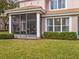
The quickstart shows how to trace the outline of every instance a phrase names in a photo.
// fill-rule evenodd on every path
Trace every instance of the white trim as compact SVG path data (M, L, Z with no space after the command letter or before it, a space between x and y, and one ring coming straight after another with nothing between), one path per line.
M54 22L55 22L53 17L53 31L54 33L55 31L55 23Z
M58 0L57 1L57 9L60 9L58 8L59 6Z
M68 8L68 0L65 0L65 8Z
M63 27L62 22L62 18L60 18L61 22L61 29L60 29L62 33L62 25Z
M36 14L37 22L37 36L39 39L40 35L40 14L38 13Z
M45 18L45 32L47 32L47 18Z
M11 33L11 15L9 13L9 33Z
M72 32L72 16L70 16L69 19L69 32Z

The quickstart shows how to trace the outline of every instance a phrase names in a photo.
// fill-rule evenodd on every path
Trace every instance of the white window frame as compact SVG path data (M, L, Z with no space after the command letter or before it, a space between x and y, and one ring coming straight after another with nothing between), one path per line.
M70 18L68 17L68 25L64 25L62 24L62 29L63 29L63 26L68 26L69 27L69 32L70 32ZM61 18L63 20L63 18ZM62 31L63 31L63 30Z
M60 23L60 25L55 25L55 20L54 19L60 19L61 20L61 18L53 18L54 22L53 26L54 26L54 32L55 32L55 26L60 26L60 31L56 31L56 32L61 32L61 23ZM60 21L61 22L61 21Z
M53 30L53 24L51 25L48 24L49 23L47 19L47 31L48 31L48 27L52 27L52 32ZM54 19L50 19L48 20L52 20L52 21L54 24L53 20ZM50 30L50 32L51 32L51 31Z
M49 1L49 10L59 10L66 9L67 9L67 2L69 1L65 0L65 8L61 8L59 9L58 6L58 0L57 1L57 9L52 9L51 6L51 1Z
M69 31L67 32L71 32L71 28L72 30L71 26L72 27L70 22L73 20L69 17L55 17L51 18L46 18L46 24L45 22L46 27L45 28L46 32L48 32L47 28L48 30L47 19L52 19L53 21L53 32L55 32L55 26L54 19L56 18L60 18L61 20L61 27L60 32L64 32L62 30L62 25L63 27L62 23L62 19L65 18L69 18L69 26L68 24L69 28Z

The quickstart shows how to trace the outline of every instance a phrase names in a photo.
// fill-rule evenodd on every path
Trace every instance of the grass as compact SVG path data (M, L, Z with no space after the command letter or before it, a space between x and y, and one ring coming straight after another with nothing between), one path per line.
M10 32L7 31L5 32L0 32L0 34L6 34Z
M70 40L0 40L0 59L79 59L79 41L72 40L68 41Z

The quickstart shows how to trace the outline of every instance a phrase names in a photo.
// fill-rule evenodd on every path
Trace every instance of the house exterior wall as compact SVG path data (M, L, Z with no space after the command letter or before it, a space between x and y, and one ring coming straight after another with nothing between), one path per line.
M19 1L23 1L19 3L19 7L25 7L33 5L37 6L41 6L43 9L48 10L49 9L50 11L50 5L49 5L51 0L25 0L27 1L23 0L17 0ZM66 2L66 8L79 8L79 4L78 6L79 3L79 0L71 0L73 1L69 0L64 1Z
M30 0L32 1L21 2L19 3L19 7L25 7L33 5L36 6L41 6L44 10L46 7L46 0Z
M71 16L72 18L72 32L78 32L78 16Z
M70 1L72 0L67 0L67 8L79 8L79 0L74 0Z
M43 9L45 9L45 10L49 10L50 8L49 8L50 6L49 3L50 3L50 0L26 0L26 1L18 0L23 2L19 2L19 7L21 8L21 7L27 7L27 6L31 6L34 5L34 6L39 6L42 7ZM78 25L77 25L78 23L77 23L77 20L78 20L77 14L76 16L69 16L70 17L70 24L69 23L70 27L69 30L70 30L70 32L77 32L78 30L77 29L78 29ZM72 1L71 0L66 0L66 9L69 9L69 8L79 8L79 5L78 5L79 4L79 1L78 0L72 0ZM41 33L41 35L48 30L47 29L46 26L47 24L46 24L46 18L42 18L41 21L42 24L41 24L41 27L39 27L40 28L40 30L38 29L38 32L39 32L38 34ZM38 18L40 17L37 17L38 21L40 20ZM39 25L38 22L37 23ZM9 31L9 32L11 32ZM38 26L37 26L38 27ZM9 27L10 28L10 27ZM40 32L39 31L40 31ZM39 37L40 37L40 36Z
M69 30L70 32L78 32L78 16L76 15L75 16L67 16L67 17L69 17ZM42 18L42 35L44 32L47 32L47 26L46 26L47 25L47 22L46 22L47 21L46 18ZM66 16L65 17L66 17Z

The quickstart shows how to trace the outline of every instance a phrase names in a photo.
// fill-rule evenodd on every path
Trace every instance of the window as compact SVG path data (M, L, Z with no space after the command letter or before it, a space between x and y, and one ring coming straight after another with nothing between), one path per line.
M47 31L52 32L62 32L60 31L65 32L69 32L69 18L54 18L52 19L47 19Z
M54 23L55 28L55 31L61 31L61 19L60 18L57 18L55 19L54 20L55 25Z
M65 8L65 0L58 0L58 7L59 9L64 8Z
M51 0L51 9L58 9L65 8L65 0Z
M62 18L62 31L69 31L69 18Z
M48 20L47 21L48 29L47 30L51 32L52 30L53 32L53 21L54 20L50 19Z
M57 9L57 0L52 0L51 3L51 9Z

